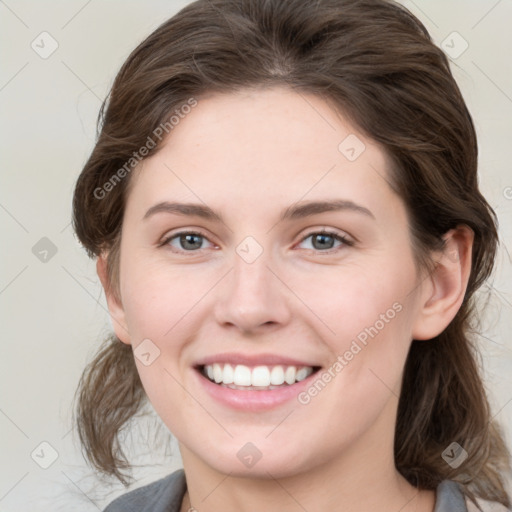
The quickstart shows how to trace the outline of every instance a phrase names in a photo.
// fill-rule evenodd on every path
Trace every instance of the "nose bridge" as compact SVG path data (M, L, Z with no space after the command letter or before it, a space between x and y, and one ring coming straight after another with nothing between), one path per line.
M280 324L287 322L289 318L288 303L285 288L275 276L270 269L275 266L271 256L272 252L269 248L265 248L253 237L246 237L235 249L232 260L233 268L227 277L227 283L222 288L222 292L217 304L216 311L217 320L221 323L231 323L245 331L255 330L260 326L271 323Z
M242 242L236 249L236 254L233 259L233 276L234 286L233 291L240 295L246 295L264 297L268 292L268 288L272 285L269 278L273 276L269 269L272 265L270 255L270 251L257 248L253 242Z

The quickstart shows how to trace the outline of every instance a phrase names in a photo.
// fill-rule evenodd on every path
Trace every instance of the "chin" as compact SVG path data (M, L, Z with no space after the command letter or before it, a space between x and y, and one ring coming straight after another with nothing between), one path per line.
M201 453L204 462L214 470L223 474L228 474L232 477L264 479L275 478L287 478L310 470L312 466L312 461L308 461L300 444L296 446L287 443L285 450L282 446L276 446L267 441L267 446L263 446L263 443L245 441L220 451L211 450L209 454ZM301 454L300 459L297 454Z

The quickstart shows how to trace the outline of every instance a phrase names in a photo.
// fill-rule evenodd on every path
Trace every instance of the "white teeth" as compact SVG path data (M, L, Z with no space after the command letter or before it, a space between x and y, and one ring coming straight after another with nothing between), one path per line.
M251 386L251 371L249 367L242 365L237 365L234 372L233 383L238 386Z
M213 367L213 376L216 383L218 383L222 382L223 375L223 371L221 366L218 364L214 364Z
M300 382L301 381L308 377L312 372L313 371L312 368L307 368L303 367L305 368L300 368L296 373L296 381Z
M285 373L285 379L286 383L290 385L294 383L295 381L296 373L296 369L294 366L287 367Z
M258 386L265 387L270 385L270 372L267 366L259 366L252 369L251 384L253 386Z
M283 384L285 379L284 375L284 371L282 366L275 366L270 373L270 384L275 385L281 385Z
M243 387L271 388L285 384L290 385L303 380L313 373L313 367L300 367L290 366L284 367L281 365L271 367L262 365L254 367L250 367L243 365L236 365L215 363L212 365L206 365L203 372L210 380L219 384L229 385L236 388Z
M234 382L234 371L233 367L229 364L225 364L224 366L222 382L225 384L230 384Z

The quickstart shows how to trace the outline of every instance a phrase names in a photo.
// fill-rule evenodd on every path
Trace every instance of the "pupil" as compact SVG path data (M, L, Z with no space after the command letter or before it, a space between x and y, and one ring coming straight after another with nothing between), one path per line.
M201 244L200 240L194 244L193 240L192 243L190 240L194 238L194 237L197 239L201 238L197 235L193 234L189 234L187 235L182 235L181 239L182 245L185 248L191 248L195 249L200 248ZM188 246L186 245L190 243L193 247Z
M331 243L333 240L332 236L323 234L318 234L314 237L313 241L314 240L313 244L315 247L316 248L326 248L325 241L326 238L331 239ZM314 243L318 240L320 239L323 241L320 243L320 247L316 247ZM332 248L332 243L331 244L327 244L329 245L328 248Z

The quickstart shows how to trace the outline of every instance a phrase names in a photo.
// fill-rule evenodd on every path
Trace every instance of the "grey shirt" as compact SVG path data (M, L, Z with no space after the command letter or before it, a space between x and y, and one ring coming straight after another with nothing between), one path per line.
M129 492L115 499L103 512L180 512L182 500L187 488L184 470L180 469L164 478L142 487ZM465 499L461 490L456 482L445 480L437 487L435 512L468 512Z

